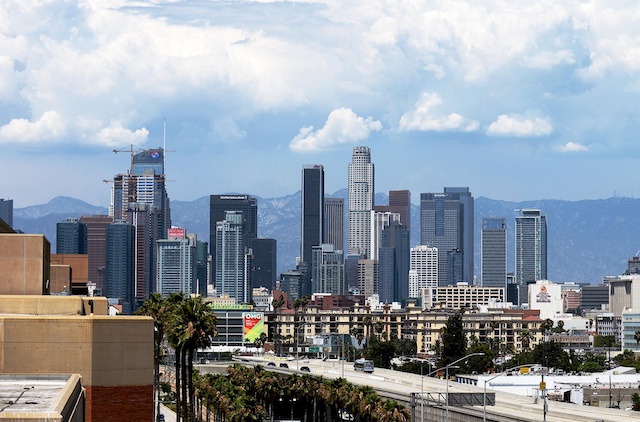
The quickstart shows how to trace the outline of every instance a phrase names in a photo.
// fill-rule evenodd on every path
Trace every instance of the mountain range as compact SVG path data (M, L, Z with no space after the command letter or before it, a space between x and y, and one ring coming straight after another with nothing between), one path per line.
M475 274L480 275L480 238L482 217L505 217L508 225L508 270L514 271L514 237L515 217L520 209L534 208L539 209L547 216L548 232L548 279L557 282L575 281L596 284L606 275L619 275L625 271L627 260L640 251L640 199L628 198L616 198L577 201L549 200L514 202L478 197L475 201L475 257ZM299 254L300 237L301 191L279 198L258 198L258 231L260 237L270 237L277 240L278 273L295 267L296 258ZM60 196L47 203L14 210L14 229L27 233L45 234L55 252L56 224L68 218L76 218L84 215L107 214L108 208L91 205L78 199ZM172 225L185 228L189 233L195 233L200 240L209 242L209 197L205 196L193 201L171 201ZM411 246L419 245L419 205L412 205L411 220ZM375 196L375 204L388 204L388 195L380 193ZM343 189L329 196L347 198L347 190Z

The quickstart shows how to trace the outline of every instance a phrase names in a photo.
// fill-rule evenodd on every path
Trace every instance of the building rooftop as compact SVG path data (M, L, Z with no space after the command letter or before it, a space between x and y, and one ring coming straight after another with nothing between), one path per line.
M0 375L0 418L3 418L2 414L13 413L58 413L61 402L65 398L67 389L71 378L80 378L76 375Z

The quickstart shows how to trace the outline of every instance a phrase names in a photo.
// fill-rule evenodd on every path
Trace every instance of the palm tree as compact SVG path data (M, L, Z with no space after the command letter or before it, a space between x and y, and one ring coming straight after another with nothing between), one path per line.
M637 345L637 349L640 344L640 331L636 331L634 334L634 340L635 338Z
M174 316L169 327L169 339L178 354L179 350L182 370L182 403L178 405L185 415L187 421L194 416L193 364L194 354L197 349L210 347L213 337L217 336L216 317L212 309L203 301L201 296L193 296L185 299L174 309Z
M281 355L280 336L280 329L279 325L280 319L280 309L284 306L285 302L283 295L282 294L276 299L274 298L272 302L272 306L275 312L275 326L276 328L273 339L275 343L276 347L276 351L277 355Z
M521 331L520 336L520 340L522 344L522 347L527 350L529 349L530 343L533 337L531 331L527 329L525 329Z

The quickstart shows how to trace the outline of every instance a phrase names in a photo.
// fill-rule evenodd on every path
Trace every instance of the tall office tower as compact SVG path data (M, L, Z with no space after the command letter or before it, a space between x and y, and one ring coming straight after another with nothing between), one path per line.
M135 227L122 219L108 225L106 229L106 237L105 256L106 260L105 277L105 286L104 295L109 298L117 299L123 308L123 313L129 314L134 310L135 296L134 286L135 258L134 252L135 248Z
M216 243L215 267L216 269L215 279L216 293L218 296L225 295L236 299L237 302L244 303L248 302L250 293L245 278L245 267L244 263L245 257L244 234L244 216L242 211L227 211L226 216L223 220L216 223L216 227L217 233L215 237Z
M251 288L267 287L270 291L274 289L277 276L277 244L276 239L268 238L255 238L251 240L250 247L252 251L253 259L253 265L251 269Z
M371 156L369 147L360 146L353 149L352 161L348 167L348 243L347 248L349 254L355 253L363 254L370 259L370 225L371 211L374 207L374 166L371 162Z
M108 215L94 215L92 216L81 216L80 221L86 225L87 229L88 276L88 280L93 282L97 285L94 294L99 296L104 295L105 289L106 247L106 234L107 226L113 222L113 217Z
M378 278L379 274L378 261L370 259L360 259L358 262L358 286L359 294L363 295L368 298L375 294L379 294L379 280Z
M87 226L77 218L69 218L64 221L56 224L56 254L87 254Z
M301 232L300 259L308 264L308 272L313 275L312 253L313 247L323 244L324 224L324 169L322 165L308 165L303 167L302 172ZM311 294L310 278L308 280L305 287L303 284L303 295Z
M438 280L440 287L458 282L473 283L474 227L473 221L474 215L474 200L468 188L450 187L444 187L444 193L421 193L420 216L421 229L420 236L420 244L438 247L438 265L439 269ZM460 262L461 267L449 268L448 261L455 263ZM457 274L462 274L461 279Z
M507 271L507 226L505 218L487 217L482 219L481 244L481 282L483 287L502 287L506 289Z
M13 227L13 200L9 200L0 198L0 219L2 220L11 227Z
M164 171L164 148L142 150L134 154L131 149L131 166L128 173L116 175L113 180L109 213L115 220L126 220L136 228L136 249L135 288L136 306L140 305L149 297L155 286L157 265L156 254L156 240L166 239L167 231L171 226L170 207L170 201L166 191L166 181Z
M344 251L344 198L324 198L324 243L331 244L338 250Z
M370 254L370 259L378 259L378 255L379 249L382 245L382 231L392 223L400 223L400 214L389 212L377 212L372 210L371 213L370 244L369 248Z
M427 288L434 288L439 286L439 270L438 272L439 259L438 248L425 245L420 245L415 247L411 248L410 253L409 284L409 297L417 298L421 296L421 290Z
M231 194L229 195L210 195L210 240L209 244L212 261L211 276L215 278L217 273L216 267L218 262L217 251L217 223L221 221L225 220L227 211L237 211L242 213L243 232L243 245L248 249L251 239L258 237L258 212L257 199L245 194L235 195Z
M197 285L196 244L197 238L191 235L187 236L186 232L183 228L173 227L168 230L167 239L161 239L156 242L157 248L157 277L155 291L165 297L172 293L183 293L186 295L196 293Z
M344 260L342 251L335 250L334 245L324 244L313 247L312 256L312 268L314 269L313 278L313 293L328 293L336 295L340 295L345 294L344 269Z
M400 214L400 222L410 231L411 207L411 203L410 201L411 195L409 190L394 190L389 192L389 205L378 205L374 206L374 210L378 212L391 212Z
M409 231L399 221L392 221L383 229L381 237L381 243L378 254L378 273L379 293L380 301L386 303L395 302L399 302L408 297L409 283L410 253L410 238Z
M528 292L528 285L534 283L538 280L547 280L547 229L546 216L542 214L539 209L523 209L520 216L516 216L515 241L515 272L516 282L519 287L519 306L527 302Z
M204 297L207 297L209 276L208 270L209 268L209 250L208 243L196 239L196 272L197 286L196 293Z

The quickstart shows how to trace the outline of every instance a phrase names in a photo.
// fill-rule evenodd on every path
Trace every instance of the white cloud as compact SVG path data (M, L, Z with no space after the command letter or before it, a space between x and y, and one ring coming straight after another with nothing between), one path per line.
M331 111L323 128L314 131L312 126L302 128L299 133L290 143L290 149L296 152L308 152L325 150L337 145L344 144L349 144L361 141L367 138L371 133L382 129L381 123L371 117L364 118L357 116L350 108L341 108Z
M38 120L32 121L23 118L13 119L7 124L0 127L0 143L39 143L45 141L59 138L65 131L65 124L60 114L55 111L46 111Z
M434 93L423 92L415 104L415 109L402 115L399 122L399 131L462 131L469 132L477 130L479 126L479 122L472 120L468 120L461 115L456 113L452 113L444 116L434 116L433 109L442 104L442 101L438 95Z
M590 150L591 148L587 146L570 141L563 145L561 145L556 147L555 150L559 152L585 152Z
M93 141L98 144L113 147L113 146L132 145L141 145L145 143L150 132L144 127L133 131L121 126L120 123L114 122L109 126L102 129L93 137Z
M549 118L533 117L526 117L516 114L512 115L505 114L498 116L498 119L490 124L487 130L487 135L500 135L511 136L530 137L547 136L553 132L553 127Z

